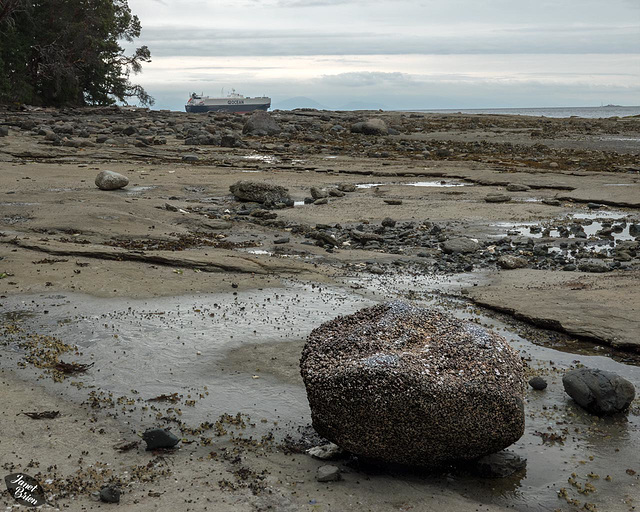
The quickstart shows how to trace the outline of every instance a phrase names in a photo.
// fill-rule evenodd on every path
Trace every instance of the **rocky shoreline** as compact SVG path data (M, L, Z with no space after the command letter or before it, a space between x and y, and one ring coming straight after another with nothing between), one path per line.
M3 333L0 362L6 407L1 422L3 432L12 432L0 446L5 473L22 471L39 479L56 507L72 510L113 507L101 494L133 510L185 507L202 511L213 502L218 510L474 509L501 510L632 510L639 466L622 454L629 451L640 432L637 397L627 412L600 420L581 410L563 391L562 375L585 365L617 373L638 387L640 239L640 151L621 140L640 137L640 118L556 119L511 116L377 112L279 111L250 118L228 114L195 115L138 109L109 109L0 111L0 286ZM550 387L525 391L526 432L511 454L472 469L451 469L453 484L442 474L425 475L396 468L375 468L347 453L330 463L310 457L304 451L326 442L309 430L311 421L298 365L305 336L325 321L392 298L408 299L483 324L500 325L500 332L522 357L527 377L544 377ZM146 452L140 438L146 430L166 428L177 434L178 448ZM57 410L61 416L36 420L19 413ZM490 472L509 474L500 484L482 484ZM179 497L186 478L195 487L188 498ZM440 288L437 284L457 280L462 284ZM537 508L518 500L521 491ZM51 441L32 443L49 431Z

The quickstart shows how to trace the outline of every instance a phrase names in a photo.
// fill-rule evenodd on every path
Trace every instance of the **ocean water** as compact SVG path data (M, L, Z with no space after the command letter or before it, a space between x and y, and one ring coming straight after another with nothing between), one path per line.
M452 114L453 113L476 114L515 115L560 118L578 117L583 118L602 118L617 117L636 116L640 115L640 106L603 106L601 107L562 107L540 108L505 108L483 109L422 109L408 110L409 112L440 113Z

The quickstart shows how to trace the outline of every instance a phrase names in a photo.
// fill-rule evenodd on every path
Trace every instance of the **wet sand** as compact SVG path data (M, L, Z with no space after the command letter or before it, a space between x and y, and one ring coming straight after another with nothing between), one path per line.
M175 114L103 112L93 115L70 113L63 118L84 127L131 124L166 138L166 144L136 147L136 139L119 136L116 144L79 147L55 146L16 123L47 121L49 113L3 113L11 134L0 139L0 181L5 198L0 203L0 304L3 332L0 362L4 412L0 419L0 453L5 473L24 471L44 484L56 506L70 510L109 508L92 495L108 482L119 483L124 491L120 505L132 510L452 510L576 510L588 504L600 510L627 511L636 505L639 467L634 448L640 441L640 406L637 398L627 416L599 419L580 410L562 390L561 373L578 364L615 371L638 386L637 245L629 226L640 221L640 162L637 147L602 143L602 138L639 136L638 120L589 121L591 136L574 120L517 119L506 116L462 116L300 112L273 114L282 125L300 124L298 132L272 137L241 136L245 147L186 146L180 132L158 127L165 120L240 129L242 117L210 118ZM543 375L550 383L546 392L527 391L527 433L511 449L528 460L526 471L502 480L482 480L459 468L437 474L365 466L349 458L337 462L343 472L343 482L316 483L315 470L324 463L297 451L318 441L309 433L310 415L297 364L306 335L324 321L394 297L438 307L498 329L524 357L530 375ZM326 205L301 205L276 211L276 222L237 214L241 205L229 195L229 186L240 178L287 186L293 199L302 203L311 186L361 185L343 197L331 197ZM154 454L144 451L144 442L122 454L112 447L121 441L138 441L140 432L154 427L170 427L184 440L177 451ZM376 138L330 130L331 126L379 115L400 133ZM105 168L126 174L131 183L122 191L101 192L92 181ZM441 243L460 236L474 239L481 247L472 255L446 255ZM65 377L49 369L52 358L94 365L85 373ZM360 243L350 233L375 228L388 216L399 224L372 242ZM501 249L528 258L528 269L502 270L495 262ZM603 274L561 269L589 259L610 265ZM598 224L582 240L569 230L580 216ZM322 247L312 235L318 229L349 243ZM549 226L549 234L525 245L538 234L517 231L522 224ZM36 421L18 412L60 410L60 418ZM509 203L487 203L486 195L508 194ZM175 403L148 399L177 392ZM611 218L618 233L601 233ZM513 184L526 185L526 191L506 191ZM182 161L184 155L198 155L196 162ZM597 489L582 493L588 481Z

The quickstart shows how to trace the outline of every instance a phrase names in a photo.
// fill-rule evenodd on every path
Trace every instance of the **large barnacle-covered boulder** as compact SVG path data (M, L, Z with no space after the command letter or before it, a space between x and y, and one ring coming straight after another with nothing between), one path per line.
M445 313L400 302L392 302L361 310L353 315L338 317L313 330L304 348L301 361L301 371L311 408L313 425L319 434L352 453L372 459L395 463L432 467L456 461L474 459L501 450L518 440L524 433L524 414L523 399L525 384L521 359L502 337L473 323L459 320Z

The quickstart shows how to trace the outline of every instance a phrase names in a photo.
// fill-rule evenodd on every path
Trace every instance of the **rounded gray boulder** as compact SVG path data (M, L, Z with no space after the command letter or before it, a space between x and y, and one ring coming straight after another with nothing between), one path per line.
M301 361L301 373L306 387L314 427L319 434L349 452L368 458L387 462L432 467L455 461L474 459L501 450L518 440L524 433L524 378L521 359L502 337L477 325L434 310L420 308L401 302L392 302L364 309L352 315L337 318L313 330L304 348Z
M259 111L251 115L243 127L242 133L245 134L261 136L268 135L274 135L281 132L281 128L271 116L271 115L264 111Z
M95 185L102 190L115 190L123 188L128 185L129 179L125 176L119 173L112 171L106 170L100 172L95 179Z
M386 135L389 133L389 129L386 124L382 119L376 118L372 118L374 119L369 119L363 122L359 122L352 125L350 129L351 133L359 133L367 135Z
M608 415L626 411L635 397L635 389L633 384L627 380L612 372L597 369L581 368L566 373L563 377L563 385L566 392L576 403L591 413L598 415Z

